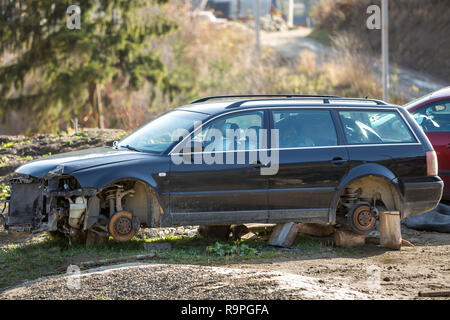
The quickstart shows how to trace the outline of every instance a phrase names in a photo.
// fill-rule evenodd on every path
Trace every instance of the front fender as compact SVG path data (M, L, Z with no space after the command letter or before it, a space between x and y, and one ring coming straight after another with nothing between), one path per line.
M133 161L128 161L125 163L120 163L104 165L100 167L90 168L77 171L71 174L79 182L82 187L101 189L117 181L124 180L138 180L145 183L159 193L162 192L163 186L163 180L157 175L161 172L167 172L169 168L168 163L159 162L157 163L144 163L138 160Z
M98 167L85 169L74 172L72 175L80 184L84 188L95 188L99 191L108 186L121 181L128 180L139 181L147 186L146 192L152 192L158 205L166 212L168 207L168 197L164 196L164 189L167 184L165 182L166 177L160 177L159 173L168 171L169 165L164 163L163 161L150 163L137 160L138 161L129 161L125 163L120 163L105 165ZM154 221L154 217L150 213L141 215L142 222L146 222L148 226L159 226L159 217L156 225ZM161 215L162 220L161 223L165 223L165 219L169 219L169 215ZM153 203L151 198L147 198L149 202L149 207ZM86 228L90 226L87 223Z

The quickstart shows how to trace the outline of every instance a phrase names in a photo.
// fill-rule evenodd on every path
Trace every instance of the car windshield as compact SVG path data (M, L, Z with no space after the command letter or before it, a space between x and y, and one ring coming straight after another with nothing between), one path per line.
M410 109L409 108L422 102L427 100L432 94L433 93L430 93L409 102L408 103L403 105L406 109Z
M124 148L136 151L151 152L160 153L165 151L185 133L193 129L195 123L204 121L209 115L201 113L181 110L175 110L164 114L156 118L144 126L134 132L122 140L118 145L119 148Z

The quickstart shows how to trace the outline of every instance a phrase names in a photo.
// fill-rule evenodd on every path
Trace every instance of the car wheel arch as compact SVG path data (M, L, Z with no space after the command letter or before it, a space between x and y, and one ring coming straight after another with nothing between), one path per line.
M330 222L336 222L336 215L340 201L348 188L354 189L363 188L363 198L368 197L367 195L375 190L380 193L381 199L380 199L388 210L397 210L402 212L402 192L397 178L394 173L387 168L375 163L365 164L351 169L341 181L337 188L330 207Z
M157 189L146 181L138 178L120 178L106 183L100 188L96 196L97 198L107 190L119 185L132 184L134 192L132 197L127 197L122 205L124 210L132 212L139 220L140 223L148 227L159 227L161 223L160 221L162 213L164 215L164 209ZM89 219L89 214L85 217Z

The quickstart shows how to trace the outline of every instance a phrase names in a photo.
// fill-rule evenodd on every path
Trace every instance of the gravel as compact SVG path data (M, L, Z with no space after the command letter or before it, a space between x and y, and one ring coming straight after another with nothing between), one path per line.
M163 238L169 236L181 236L194 237L198 235L198 226L183 226L175 228L173 227L161 228L143 228L138 231L137 237L142 239L155 238Z
M72 276L59 276L39 279L0 293L0 299L47 299L51 300L68 299L84 299L89 300L102 298L107 299L190 299L264 299L346 299L367 298L367 296L359 292L344 288L327 288L312 277L277 272L201 266L160 264L147 264L135 263L109 267L105 267L81 272L78 289L73 285L77 283Z

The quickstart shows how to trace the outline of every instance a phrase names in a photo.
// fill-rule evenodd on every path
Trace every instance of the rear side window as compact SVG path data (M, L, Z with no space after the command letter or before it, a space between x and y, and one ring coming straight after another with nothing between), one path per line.
M336 132L330 111L326 110L278 110L276 111L272 111L274 122L274 129L279 129L279 148L286 148L313 147L318 146L333 146L337 145L337 137Z
M399 143L411 143L416 141L403 119L396 111L340 111L339 114L344 127L345 134L348 144L376 144Z

